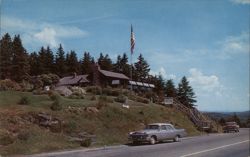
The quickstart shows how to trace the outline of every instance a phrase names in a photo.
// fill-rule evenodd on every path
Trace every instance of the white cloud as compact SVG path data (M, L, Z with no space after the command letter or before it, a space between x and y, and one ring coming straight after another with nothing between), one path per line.
M210 76L205 75L200 71L195 68L193 68L189 70L190 75L191 75L188 79L190 82L196 89L201 90L207 92L211 92L215 91L216 96L217 95L220 95L220 89L222 86L219 81L219 80L218 76L214 75L210 75Z
M222 51L223 54L226 55L243 54L248 54L249 52L249 34L248 32L244 32L237 36L233 36L227 37L224 41L220 42L221 47Z
M151 70L150 73L152 75L157 75L161 74L164 79L174 79L172 80L176 79L176 75L172 74L167 74L167 73L164 67L160 67L159 69L155 71Z
M250 4L250 0L231 0L231 2L239 4Z
M38 23L31 21L10 17L3 16L1 22L1 29L9 30L20 32L23 37L23 40L24 44L29 44L32 48L32 45L42 46L45 45L49 45L52 47L56 47L60 43L61 43L63 38L74 38L85 37L89 34L87 32L80 29L74 26L67 26L57 25L49 23Z
M47 44L51 46L52 47L56 47L58 44L56 37L56 32L53 28L45 27L42 31L35 34L34 35L35 38L44 44L47 45Z

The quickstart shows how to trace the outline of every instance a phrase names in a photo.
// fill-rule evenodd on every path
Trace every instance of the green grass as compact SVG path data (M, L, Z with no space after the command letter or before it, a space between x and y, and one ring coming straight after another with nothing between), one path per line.
M69 106L81 107L80 108L88 106L96 106L98 99L93 101L90 98L94 95L89 94L83 99L71 99L60 97L60 101L63 105L63 109L59 111L52 111L49 107L53 101L46 95L33 95L32 93L26 92L2 91L0 94L0 137L2 132L14 132L17 134L22 131L29 131L30 135L27 141L21 140L13 136L16 139L14 143L0 148L0 155L29 154L52 151L64 149L70 149L80 147L80 144L76 142L71 142L67 139L69 135L76 134L83 131L92 134L96 135L96 142L93 146L98 146L120 144L127 144L127 136L128 132L144 128L143 124L158 122L170 122L179 128L185 128L190 136L199 134L191 121L183 114L172 108L165 107L151 103L145 104L129 100L130 109L122 108L122 103L107 101L108 102L102 101L100 103L104 104L100 110L96 113L87 112L83 110L78 113L73 113L66 110ZM63 121L62 133L54 133L33 123L29 123L21 118L32 114L36 114L40 112L46 112ZM27 96L30 102L28 105L17 105L22 96ZM108 96L108 100L116 98Z

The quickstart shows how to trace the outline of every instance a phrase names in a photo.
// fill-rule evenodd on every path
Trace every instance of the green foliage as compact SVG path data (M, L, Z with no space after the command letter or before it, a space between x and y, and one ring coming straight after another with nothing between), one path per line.
M12 64L12 57L13 53L12 48L12 41L10 36L7 32L2 38L1 40L0 47L0 71L1 71L0 75L0 79L6 79L11 78Z
M96 95L100 95L102 92L102 91L101 87L97 86L90 86L86 87L86 92L88 92Z
M170 80L167 80L165 88L165 93L167 96L168 97L176 97L177 95L177 91L175 87L174 83L172 79L168 79Z
M31 133L29 131L25 130L23 131L22 131L17 135L19 136L17 136L19 140L26 141L29 139L30 139L31 135Z
M148 104L150 102L149 99L138 96L134 95L129 95L129 99L133 100L134 101L143 103Z
M91 138L86 138L81 141L81 146L85 147L89 147L91 144L92 143Z
M125 103L127 99L127 97L123 95L119 95L118 97L114 99L115 101L121 103Z
M0 137L0 145L4 145L4 146L14 143L15 140L14 137L9 134L6 134Z
M54 100L59 100L61 96L56 92L54 91L50 91L48 92L48 96L49 96L51 100L56 101Z
M81 72L84 74L91 74L92 72L92 64L94 63L93 60L94 60L93 57L92 58L89 52L84 52L84 54L83 58L81 62Z
M66 54L66 60L65 60L67 67L66 71L68 71L65 73L69 74L76 73L76 74L79 73L80 69L80 63L78 61L77 56L75 52L76 51L70 51L70 53Z
M17 91L21 90L21 86L17 83L16 82L9 79L4 79L6 80L0 80L0 91L11 90Z
M56 99L56 101L55 99L51 106L51 108L50 106L51 110L56 111L62 110L62 105L59 100L60 99Z
M195 102L198 102L195 99L196 97L192 87L190 86L188 81L185 76L184 76L178 86L177 95L178 93L178 100L184 105L190 108L193 107Z
M143 81L146 80L147 76L148 77L150 69L149 65L142 55L141 53L138 58L138 62L135 63L135 68L134 72L136 77L135 76L135 80L139 81Z
M16 81L19 82L21 82L25 76L27 76L30 70L30 67L28 59L28 54L22 44L22 42L19 35L18 35L14 37L12 45L13 54L12 63L12 73L11 78Z
M56 68L55 70L57 71L55 71L57 75L61 76L65 75L67 68L65 62L66 62L65 59L65 53L61 44L60 45L58 49L56 54L55 63Z
M23 105L29 105L30 103L30 102L27 96L22 96L18 104Z
M101 69L106 70L112 70L113 68L113 66L112 61L107 53L105 56L105 58L101 52L100 55L98 59L98 63Z

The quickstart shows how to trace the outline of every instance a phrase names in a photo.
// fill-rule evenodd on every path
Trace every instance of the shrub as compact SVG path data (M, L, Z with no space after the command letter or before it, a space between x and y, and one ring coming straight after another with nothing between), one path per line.
M106 102L98 101L97 105L96 103L96 108L99 110L102 108L107 106Z
M72 132L76 131L77 127L77 123L75 121L72 120L68 121L65 125L64 123L63 128L64 132L69 133L74 133Z
M14 141L14 139L11 135L7 134L5 135L0 137L0 145L8 145L13 143Z
M100 95L99 98L99 103L100 101L105 103L107 102L110 103L113 103L113 99L110 98L105 95Z
M85 138L87 139L83 139L81 142L81 146L85 147L89 147L91 144L92 143L91 138Z
M115 99L116 102L125 103L127 98L127 97L123 95L120 95L116 98Z
M147 103L146 104L150 102L149 99L144 98L142 97L131 95L129 97L131 100L143 103Z
M16 82L9 79L4 79L6 80L0 80L0 90L2 91L7 90L11 90L20 91L21 90L21 86Z
M19 140L26 141L31 137L31 134L27 131L23 131L19 133L17 137L18 137Z
M52 104L50 108L54 111L58 111L62 109L62 105L58 99L56 99Z
M89 99L92 101L96 100L96 96L94 95Z
M103 92L102 91L101 87L97 86L90 86L86 88L86 92L92 93L98 95L99 95Z
M50 99L54 101L55 100L60 99L60 95L56 92L52 91L50 91L49 90L48 95L50 98Z
M28 97L26 96L22 96L18 104L23 105L28 105L30 103Z

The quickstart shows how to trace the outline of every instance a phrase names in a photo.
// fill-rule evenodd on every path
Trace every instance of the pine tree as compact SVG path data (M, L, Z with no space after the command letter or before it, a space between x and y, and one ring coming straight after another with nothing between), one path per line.
M168 97L176 97L177 96L177 92L175 87L174 84L174 83L172 79L168 79L170 80L167 80L165 87L165 93L167 96Z
M61 44L60 44L56 54L55 65L56 74L61 77L65 75L67 68L65 64L65 53Z
M52 73L56 72L55 71L54 66L54 56L52 51L49 46L47 46L46 53L46 64L45 69L47 70L45 70L47 74Z
M140 81L145 81L147 78L149 74L150 69L148 64L147 62L142 55L141 53L138 58L138 62L135 63L135 71L132 72L135 73L135 80Z
M47 60L46 55L46 51L44 47L41 47L40 51L38 53L38 66L37 71L38 69L38 74L45 74L46 72L46 58Z
M157 75L159 76L155 76L154 80L155 79L154 85L155 85L154 91L159 95L162 97L164 96L164 82L165 82L163 78L162 74Z
M117 57L117 60L113 67L114 69L113 68L114 72L121 72L122 70L121 60L121 56L119 54Z
M92 72L92 64L94 64L94 61L95 63L93 56L92 58L89 52L84 52L84 54L83 58L81 62L81 73L84 74L91 74Z
M113 68L112 60L110 59L108 54L104 55L106 56L104 58L102 53L100 53L100 56L98 60L98 63L101 69L111 71Z
M12 60L13 55L12 46L12 41L10 36L7 32L2 38L0 44L0 79L4 79L12 77L11 76Z
M31 77L32 76L36 76L40 74L39 71L38 67L39 68L38 54L35 52L34 52L30 54L29 57L30 72Z
M13 44L13 52L12 69L12 79L18 82L21 82L25 77L29 75L30 68L28 59L28 55L22 44L22 42L19 35L18 35L14 37Z
M178 85L177 96L178 94L178 99L181 103L187 107L191 108L193 107L195 102L198 102L194 99L196 98L192 88L189 84L189 83L185 76L181 79L181 81Z
M67 54L66 57L66 58L67 74L71 74L75 73L78 74L79 72L79 64L76 53L74 52L76 51L69 51L71 52Z

